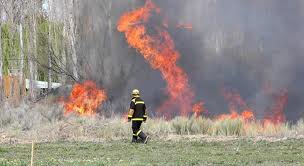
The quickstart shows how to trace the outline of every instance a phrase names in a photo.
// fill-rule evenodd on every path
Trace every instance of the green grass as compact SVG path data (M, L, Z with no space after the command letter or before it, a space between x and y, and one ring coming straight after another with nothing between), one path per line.
M304 140L288 140L277 142L271 142L263 141L255 142L248 140L240 140L221 142L189 141L151 141L148 145L140 144L132 144L127 140L118 141L103 143L68 142L46 143L37 144L35 148L35 165L124 165L302 165L304 162ZM30 154L31 144L20 144L14 145L2 144L0 150L0 165L28 165L30 160Z

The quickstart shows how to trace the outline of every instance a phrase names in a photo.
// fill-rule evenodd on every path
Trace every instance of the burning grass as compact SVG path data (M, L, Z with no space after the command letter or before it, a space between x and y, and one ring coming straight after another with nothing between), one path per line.
M23 109L19 108L0 111L0 134L2 143L12 143L29 142L36 139L38 142L63 140L68 141L92 141L96 142L114 140L129 139L131 131L130 125L125 119L118 116L107 118L97 115L93 117L80 117L76 114L71 114L68 116L64 116L63 106L60 107L49 104L44 104L31 107L25 105ZM265 124L259 121L245 121L241 118L229 119L210 119L202 117L193 117L188 118L184 117L177 117L171 120L165 120L161 118L149 119L143 126L143 130L147 132L153 139L162 140L180 138L187 136L193 136L198 139L213 138L222 138L232 136L235 138L251 138L255 139L282 138L304 138L304 122L302 119L293 125L287 123L273 124Z
M86 81L83 83L76 83L73 87L69 97L65 100L64 98L62 101L64 103L65 111L66 109L65 114L74 113L76 113L81 116L94 116L96 113L96 111L100 104L104 102L107 98L105 90L101 89L98 88L95 82L91 81Z

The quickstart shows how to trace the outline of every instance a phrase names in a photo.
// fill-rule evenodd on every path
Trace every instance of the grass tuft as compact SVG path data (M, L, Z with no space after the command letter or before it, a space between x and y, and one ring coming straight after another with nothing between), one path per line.
M230 136L240 136L242 133L243 127L243 123L241 119L226 119L224 120L219 120L214 122L212 128L212 135Z

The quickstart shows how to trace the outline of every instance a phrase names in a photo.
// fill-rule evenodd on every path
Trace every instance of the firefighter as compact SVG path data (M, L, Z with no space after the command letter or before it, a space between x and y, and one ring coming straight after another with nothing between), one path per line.
M128 115L128 120L129 122L132 121L132 129L133 133L132 142L134 143L138 142L138 137L141 138L141 141L146 144L149 138L149 137L145 135L143 131L140 129L141 127L142 122L146 122L147 119L146 106L144 102L140 97L140 93L138 89L134 89L132 92L132 98Z

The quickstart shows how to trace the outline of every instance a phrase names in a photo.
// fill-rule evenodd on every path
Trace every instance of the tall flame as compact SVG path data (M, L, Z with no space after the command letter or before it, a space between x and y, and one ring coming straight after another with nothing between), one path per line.
M194 97L194 93L190 87L188 77L184 70L176 64L180 56L179 52L175 50L175 45L170 35L166 30L166 27L160 24L161 25L157 25L149 23L151 17L153 13L159 14L161 11L151 0L147 0L145 6L124 14L120 19L117 27L118 31L125 33L125 36L129 45L137 50L150 64L153 69L157 69L161 72L162 76L167 83L167 92L169 99L163 103L163 104L158 110L169 117L170 115L167 111L171 108L176 107L179 109L181 115L186 116L192 109L192 104ZM164 19L163 22L167 22Z
M83 83L82 84L78 83L74 85L71 92L69 97L68 97L67 101L64 101L65 113L66 114L74 112L79 115L95 115L99 106L104 102L107 98L105 91L101 89L98 89L96 85L93 81L87 81Z

